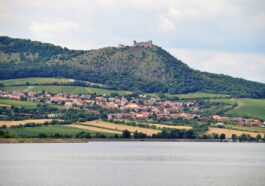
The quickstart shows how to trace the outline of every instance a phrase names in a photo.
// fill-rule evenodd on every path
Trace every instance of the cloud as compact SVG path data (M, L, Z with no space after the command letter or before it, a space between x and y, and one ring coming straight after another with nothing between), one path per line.
M160 24L160 30L165 33L172 33L176 31L176 28L173 22L170 20L166 18L167 19L163 19Z
M59 22L55 22L53 23L47 22L34 22L29 26L29 30L35 34L39 35L46 34L56 34L73 31L80 30L80 28L78 24L72 21L63 21Z
M167 50L173 55L187 64L191 67L198 70L215 73L228 75L232 76L246 79L265 83L264 68L265 70L265 54L261 53L234 53L218 51L201 50L185 49L181 49L171 48Z

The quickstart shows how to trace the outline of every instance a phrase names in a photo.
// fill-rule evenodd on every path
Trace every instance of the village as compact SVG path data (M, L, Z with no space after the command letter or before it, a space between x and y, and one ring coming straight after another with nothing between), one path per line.
M85 109L91 112L98 113L97 108L107 109L107 120L118 119L128 119L143 120L154 119L159 120L176 119L197 120L206 121L211 120L216 127L224 127L225 123L231 122L241 126L246 126L265 127L265 122L254 118L234 117L230 117L217 115L203 116L203 117L199 114L194 114L199 110L196 100L182 101L162 100L158 97L149 97L145 95L140 95L136 97L129 97L116 95L112 96L102 95L104 96L98 96L94 94L71 94L61 93L37 92L29 91L31 92L15 91L11 92L4 91L0 91L0 98L13 99L11 100L29 101L41 103L62 105L67 109ZM50 113L47 117L52 118L59 117L59 113Z

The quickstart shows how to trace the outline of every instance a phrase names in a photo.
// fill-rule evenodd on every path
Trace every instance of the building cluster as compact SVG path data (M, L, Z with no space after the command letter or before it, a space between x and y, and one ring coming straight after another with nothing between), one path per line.
M146 42L138 42L134 40L133 45L135 47L136 47L151 48L153 45L151 40Z
M265 122L262 122L261 120L249 118L239 117L228 117L216 115L212 115L214 116L211 116L211 119L218 121L222 121L222 122L219 122L215 125L219 127L224 126L224 123L221 123L224 122L229 121L233 121L237 123L241 126L252 126L254 127L263 126L261 127L265 126Z
M57 104L66 106L66 108L78 107L81 108L89 108L97 106L106 109L113 111L107 115L109 119L119 119L123 118L140 119L148 119L154 117L158 119L180 118L191 119L198 118L201 116L196 114L192 114L184 112L184 108L190 108L191 110L196 107L196 102L189 101L187 102L178 102L167 100L160 100L160 98L153 98L133 97L129 100L123 96L118 97L100 96L93 97L90 95L80 95L76 94L70 95L63 93L56 93L58 94L43 92L29 92L25 93L22 91L15 91L11 93L0 91L0 97L5 98L28 101L40 102L50 104Z
M73 94L69 95L65 93L33 92L32 90L31 92L15 91L11 93L3 91L0 91L0 98L7 98L17 100L40 102L50 104L56 104L63 105L68 109L73 107L78 108L86 109L90 112L96 111L90 108L100 107L110 111L107 115L108 119L131 119L144 120L152 118L157 119L192 119L209 120L213 120L217 121L219 126L223 122L232 122L237 123L242 126L264 126L261 120L245 118L241 117L230 117L215 115L210 116L206 117L202 117L197 114L191 114L196 112L198 108L196 101L180 101L162 100L157 97L146 98L145 96L133 97L127 98L124 96L118 96L114 97L106 96L99 96L83 94Z

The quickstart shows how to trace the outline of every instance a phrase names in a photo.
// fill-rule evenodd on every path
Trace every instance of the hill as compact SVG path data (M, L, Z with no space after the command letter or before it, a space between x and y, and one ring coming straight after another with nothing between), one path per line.
M87 51L75 50L71 50L49 44L27 40L19 39L14 39L7 37L0 37L0 79L7 79L31 77L55 77L68 78L92 82L106 85L110 88L118 90L127 90L139 92L156 93L184 94L198 92L225 94L237 97L265 98L265 84L245 80L224 75L219 75L193 70L181 61L171 55L160 47L154 46L148 48L138 47L130 47L128 46L120 48L116 47L108 47L100 49Z

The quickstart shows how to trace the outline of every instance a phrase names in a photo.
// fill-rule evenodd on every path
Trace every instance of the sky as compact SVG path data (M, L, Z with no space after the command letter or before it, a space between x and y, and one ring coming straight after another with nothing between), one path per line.
M140 0L26 0L0 0L0 35L41 41L50 43L73 49L94 49L109 46L118 46L118 44L132 45L133 40L142 41L152 40L154 44L160 46L168 51L177 58L181 60L193 68L198 70L229 75L246 79L265 83L265 0L259 0Z

